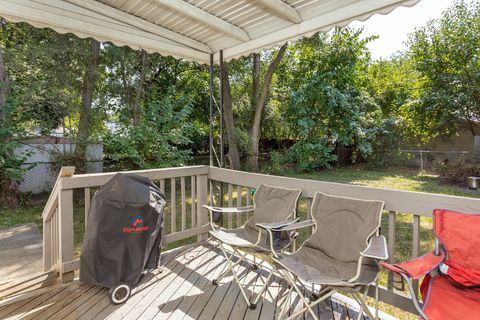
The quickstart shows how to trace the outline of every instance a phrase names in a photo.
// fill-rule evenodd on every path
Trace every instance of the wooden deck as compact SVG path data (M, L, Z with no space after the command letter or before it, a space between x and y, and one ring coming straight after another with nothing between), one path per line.
M59 283L16 296L0 302L0 319L155 319L269 319L276 319L282 306L289 302L291 311L300 307L299 299L295 295L288 299L285 283L276 277L255 310L248 309L236 284L231 277L225 277L218 286L212 285L211 280L223 270L225 261L220 251L213 243L205 242L196 245L164 254L162 262L163 266L161 273L146 275L141 284L135 288L132 296L124 305L114 306L109 303L106 289L81 283L77 280L63 285ZM357 319L356 306L349 305L342 296L335 296L316 309L322 319ZM265 272L260 271L249 273L244 279L245 284L249 284L249 290L258 291L266 276ZM382 319L393 319L385 314L380 314Z

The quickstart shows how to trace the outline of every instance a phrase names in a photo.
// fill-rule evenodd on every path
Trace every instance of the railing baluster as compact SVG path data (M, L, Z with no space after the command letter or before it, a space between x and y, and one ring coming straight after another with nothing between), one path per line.
M43 226L44 230L43 235L43 271L45 272L49 270L52 266L52 244L51 246L52 240L52 219L51 219L47 221L44 221Z
M171 178L171 232L172 234L176 232L176 180L175 178Z
M232 194L233 192L232 188L232 184L228 184L228 207L232 207L233 205L233 198ZM230 230L233 226L233 213L228 213L228 228L230 228Z
M241 207L242 205L242 193L241 186L239 185L237 185L237 201L236 203L237 207ZM238 214L237 212L236 222L236 226L237 228L241 226L241 222L242 214Z
M395 248L396 226L396 212L394 211L389 211L388 224L388 245L389 263L394 263L395 259ZM392 272L388 272L388 284L387 286L389 290L393 290L393 274Z
M84 191L84 197L85 215L84 224L85 230L87 227L87 222L90 208L91 202L91 197L90 188L85 188Z
M57 267L58 259L58 224L57 220L58 214L58 206L54 211L53 215L52 216L52 222L53 232L51 249L53 254L52 255L52 267L53 265L58 272L58 265Z
M196 182L195 180L195 176L191 176L191 228L195 228L196 224L196 210L195 212L196 204L196 190L195 186Z
M415 258L419 256L420 242L420 216L414 214L413 219L413 241L412 254L413 258ZM414 280L413 282L414 290L418 296L418 280Z
M207 175L197 175L196 179L197 187L196 189L197 193L196 201L197 199L197 211L196 209L197 217L197 226L200 227L208 223L208 215L206 211L203 207L203 205L207 204L208 198L208 179ZM206 232L205 234L201 234L197 236L197 241L202 241L207 239L208 235Z
M181 225L181 229L182 231L186 229L186 204L185 185L185 177L182 176L180 179L181 187L181 220L182 218Z
M246 198L246 206L250 206L251 204L251 194L250 189L251 188L247 187ZM244 218L243 223L245 223L248 218L249 218L251 213L247 213Z
M160 188L163 193L165 193L165 181L166 180L162 179L160 181Z
M60 271L58 266L59 258L59 234L58 215L59 211L57 207L55 210L54 217L54 229L53 246L54 258L53 263L57 271Z

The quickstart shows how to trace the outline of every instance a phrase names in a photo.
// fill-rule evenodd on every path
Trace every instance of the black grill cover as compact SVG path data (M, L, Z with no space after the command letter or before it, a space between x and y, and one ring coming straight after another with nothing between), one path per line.
M137 283L143 271L147 269L157 268L159 264L161 239L163 224L163 212L165 205L165 197L161 190L152 183L148 178L126 173L117 173L109 182L96 192L92 200L81 252L80 281L111 288L121 283L132 285Z

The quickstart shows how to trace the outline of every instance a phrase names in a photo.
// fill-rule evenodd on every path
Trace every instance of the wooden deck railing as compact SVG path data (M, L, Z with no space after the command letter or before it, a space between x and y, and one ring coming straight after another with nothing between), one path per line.
M302 189L302 201L304 209L308 210L315 192L319 191L334 195L370 199L377 199L385 201L386 217L383 233L387 235L389 255L392 262L395 257L396 250L402 249L395 241L399 213L414 216L411 220L412 243L409 250L414 258L420 254L421 232L420 217L430 217L434 208L445 208L467 212L478 212L480 208L480 199L393 190L274 176L244 172L205 166L186 167L135 171L134 173L148 177L158 184L167 196L164 245L185 239L195 237L195 241L205 239L208 231L207 215L202 205L215 199L217 205L220 198L225 199L224 206L240 206L252 204L251 189L262 183L271 185ZM90 174L73 175L73 168L63 168L43 213L44 229L44 270L57 270L63 281L70 281L79 264L74 254L74 204L83 203L86 222L92 190L104 185L115 173ZM380 287L380 299L387 303L408 311L414 312L413 306L409 297L394 290L392 286ZM233 227L241 225L245 219L230 213L223 222L226 227ZM74 197L81 197L82 192L72 192L76 189L83 189L83 201L75 201ZM219 188L220 183L224 188Z
M74 251L75 236L81 242L74 233L74 212L78 215L78 206L84 204L84 219L76 219L75 223L83 223L85 228L87 227L87 219L91 200L92 190L101 187L113 177L116 173L85 174L73 175L73 168L63 168L57 180L43 213L44 263L44 271L54 270L59 273L63 282L71 281L74 276L74 271L79 269L79 260L75 258ZM167 194L167 204L165 210L164 232L163 245L167 245L176 241L189 238L205 239L208 231L208 219L202 206L207 203L207 182L208 166L194 166L192 167L185 167L135 171L135 173L149 178L157 184ZM74 195L80 198L83 193L83 201L74 199ZM83 192L74 192L77 188Z
M213 183L221 183L226 184L226 196L228 205L232 204L235 196L239 202L239 190L247 188L254 188L263 183L270 185L302 189L301 201L303 200L307 210L309 210L312 198L317 191L333 195L385 201L385 207L387 211L387 230L382 231L387 237L390 262L394 261L397 250L402 249L396 244L397 214L413 215L412 223L410 227L412 232L411 258L419 256L420 252L420 217L432 217L433 208L444 208L466 212L480 212L480 199L426 193L374 188L344 184L309 180L267 175L210 167L208 177ZM390 280L389 285L385 287L380 287L380 300L384 302L404 310L415 313L411 300L408 296L394 290ZM232 226L232 221L236 221L233 215L228 217L228 227ZM237 190L237 194L230 192L234 189ZM374 294L373 287L370 294ZM388 278L392 279L389 273Z

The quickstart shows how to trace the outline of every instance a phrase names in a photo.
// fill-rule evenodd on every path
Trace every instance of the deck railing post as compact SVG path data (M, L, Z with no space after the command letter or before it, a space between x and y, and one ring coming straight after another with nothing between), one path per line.
M53 266L52 261L52 255L53 253L51 249L52 247L52 219L43 222L43 271L46 272L50 270Z
M58 215L59 209L60 187L61 179L64 177L69 177L74 174L75 168L73 167L62 167L57 178L48 200L42 213L43 227L43 268L44 272L50 271L54 266L57 271L61 269L57 266L59 254L56 249L59 244L58 231L58 223L59 219Z
M197 205L197 211L196 209L197 217L197 227L201 227L208 223L208 216L206 211L203 207L203 205L206 205L208 200L208 194L207 190L208 186L208 174L203 174L201 175L196 175L196 181L197 199L196 197ZM204 233L197 236L199 242L208 238L208 234Z
M62 283L72 281L74 278L74 271L64 270L65 263L73 260L74 248L73 212L73 192L72 188L67 190L61 190L59 193L58 203L59 213L59 264L60 278Z

